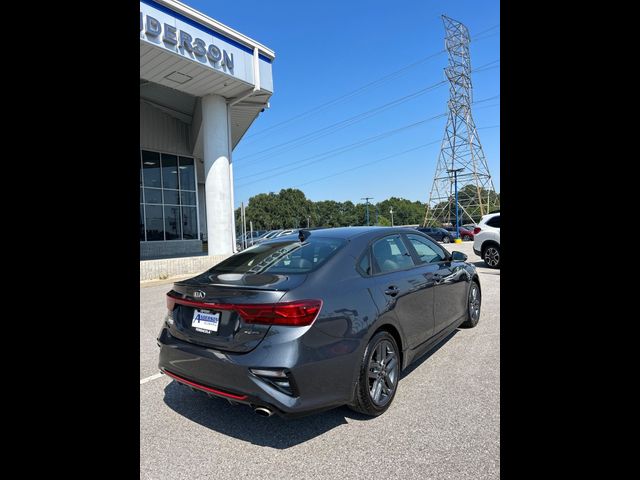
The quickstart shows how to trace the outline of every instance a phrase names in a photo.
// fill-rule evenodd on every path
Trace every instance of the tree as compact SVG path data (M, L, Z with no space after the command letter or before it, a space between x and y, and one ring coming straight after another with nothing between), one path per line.
M306 228L308 219L311 227L336 227L366 225L366 203L355 204L350 201L340 202L332 200L326 200L314 202L308 199L301 190L289 188L276 193L272 192L258 194L250 198L248 203L245 207L247 222L252 221L255 230L264 230L292 228ZM393 208L394 225L417 225L422 223L426 205L419 201L412 201L398 197L392 197L374 204L369 204L370 225L376 224L376 215L378 225L391 225L389 209ZM472 192L469 185L459 191L459 201L463 206L471 203L475 188ZM240 219L240 208L235 211L237 229L241 230ZM483 191L483 195L495 195L499 200L499 193Z

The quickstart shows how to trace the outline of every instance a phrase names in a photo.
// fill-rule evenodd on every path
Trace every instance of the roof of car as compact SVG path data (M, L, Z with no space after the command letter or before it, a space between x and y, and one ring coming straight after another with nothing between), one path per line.
M311 235L328 237L348 239L369 233L376 232L384 232L393 233L406 231L411 232L415 232L415 228L403 227L356 226L352 227L321 228L319 229L308 230ZM296 229L292 234L279 237L273 240L281 240L293 235L297 235L300 230L306 230L304 229Z

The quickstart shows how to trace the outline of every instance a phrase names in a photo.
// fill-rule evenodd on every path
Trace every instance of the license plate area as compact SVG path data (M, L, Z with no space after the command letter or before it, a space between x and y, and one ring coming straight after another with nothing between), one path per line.
M220 319L220 312L214 312L210 310L202 309L194 309L191 325L193 329L200 333L211 334L218 331Z

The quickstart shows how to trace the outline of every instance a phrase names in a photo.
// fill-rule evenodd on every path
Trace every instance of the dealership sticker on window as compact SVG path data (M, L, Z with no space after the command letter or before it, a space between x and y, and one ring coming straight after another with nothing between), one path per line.
M192 321L192 327L198 331L204 333L217 332L219 323L220 313L212 313L195 309Z

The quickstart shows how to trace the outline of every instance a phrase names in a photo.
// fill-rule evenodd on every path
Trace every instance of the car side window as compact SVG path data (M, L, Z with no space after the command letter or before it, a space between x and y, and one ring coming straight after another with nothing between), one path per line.
M370 251L368 247L365 252L362 256L358 264L359 270L360 268L361 273L368 276L372 274L371 268L370 257Z
M415 266L413 259L399 236L391 236L385 237L373 243L372 248L372 256L374 265L374 273L386 273L398 270L401 270Z
M411 234L407 234L407 238L415 249L420 259L426 263L439 262L447 259L441 248L436 245L431 241L421 236Z
M495 228L500 228L500 216L497 216L490 219L486 222L487 224L488 225Z

